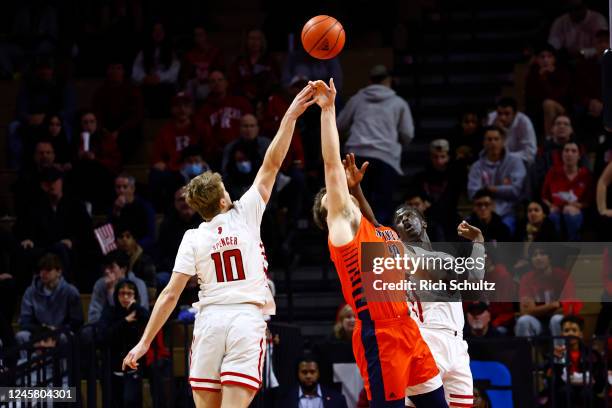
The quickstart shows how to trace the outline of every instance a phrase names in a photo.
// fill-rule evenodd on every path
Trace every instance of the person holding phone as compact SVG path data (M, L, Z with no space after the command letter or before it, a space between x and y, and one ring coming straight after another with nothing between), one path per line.
M111 385L112 407L130 407L142 405L142 397L141 374L138 369L122 371L123 356L138 343L149 317L149 313L140 303L140 296L137 286L132 280L122 279L116 284L113 296L114 300L113 305L107 304L98 323L100 335L106 347L110 348L110 360L112 376Z

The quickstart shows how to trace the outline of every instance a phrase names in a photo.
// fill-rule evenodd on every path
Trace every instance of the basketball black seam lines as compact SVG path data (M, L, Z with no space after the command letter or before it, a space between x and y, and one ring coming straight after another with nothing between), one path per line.
M325 56L326 57L333 51L338 43L340 35L344 32L344 31L343 27L338 33L336 40L336 41L332 47L330 49Z
M302 41L303 41L307 33L316 25L324 21L325 21L330 18L330 16L326 16L326 17L312 24L306 31L307 32L303 32L301 36Z
M336 21L333 25L328 28L314 45L308 52L309 53L311 53L323 39L325 39L327 34L334 26L340 22Z

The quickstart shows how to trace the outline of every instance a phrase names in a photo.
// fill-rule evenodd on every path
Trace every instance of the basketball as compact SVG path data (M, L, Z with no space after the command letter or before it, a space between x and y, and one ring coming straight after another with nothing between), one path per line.
M339 54L343 48L345 41L345 32L340 22L333 17L325 15L320 15L312 18L304 25L301 36L302 44L306 52L315 58L324 60L333 58Z

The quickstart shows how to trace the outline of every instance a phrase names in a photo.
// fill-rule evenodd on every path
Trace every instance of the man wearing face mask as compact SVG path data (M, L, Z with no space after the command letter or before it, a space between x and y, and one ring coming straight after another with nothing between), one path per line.
M481 302L472 302L468 304L466 314L468 324L464 326L464 339L468 340L472 338L493 338L502 336L500 332L495 327L490 324L491 320L491 315L489 311L489 305L485 302L479 301Z
M226 180L227 188L231 196L241 196L252 184L256 174L257 169L261 166L266 151L270 143L269 139L264 138L259 136L259 127L257 119L253 114L244 114L240 120L240 137L226 146L223 153L222 171L224 180Z

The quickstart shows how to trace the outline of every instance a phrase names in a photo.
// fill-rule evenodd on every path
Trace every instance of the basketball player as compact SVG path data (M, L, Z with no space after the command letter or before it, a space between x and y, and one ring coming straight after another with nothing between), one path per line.
M207 172L193 179L186 187L186 199L188 204L200 213L204 221L199 227L186 232L179 248L171 280L161 293L140 341L124 358L123 367L135 369L157 333L174 309L180 294L191 277L197 275L200 286L199 299L190 354L190 381L196 407L246 408L260 388L266 336L265 315L275 314L275 305L267 282L265 252L260 237L260 228L263 212L273 190L275 179L289 148L297 118L313 103L313 88L307 85L295 98L282 119L278 132L269 147L251 188L236 203L232 201L218 173Z
M387 235L362 216L356 198L350 195L345 172L340 156L339 138L335 120L335 101L336 92L332 79L329 86L320 80L310 84L316 88L315 101L321 108L321 141L325 172L325 188L317 194L313 208L314 223L328 230L328 241L331 258L335 265L340 279L345 300L353 309L357 317L353 335L353 350L364 384L371 408L390 407L404 408L404 396L410 395L419 407L447 407L439 373L429 349L421 337L415 321L410 317L407 303L404 298L397 302L371 302L365 295L362 280L365 276L362 271L361 258L362 242L384 242Z
M423 338L430 348L440 372L447 402L450 407L471 407L473 403L473 381L469 364L469 356L467 352L467 344L463 339L464 315L460 298L452 299L456 301L448 302L448 297L442 297L434 302L421 302L415 293L409 293L411 315L419 326ZM394 217L394 227L403 242L410 246L410 250L416 255L449 259L451 255L432 251L431 243L426 232L427 225L421 213L413 207L402 205L396 211ZM350 191L354 194L365 217L371 220L374 225L379 225L370 206L361 192L360 183L368 166L368 162L363 163L362 167L358 168L353 154L347 154L343 161ZM457 227L459 235L474 242L471 258L484 257L484 239L480 230L464 221ZM468 280L478 280L484 278L484 270L477 268L466 268ZM450 278L444 273L430 271L425 278ZM406 396L406 406L415 407L414 403Z

